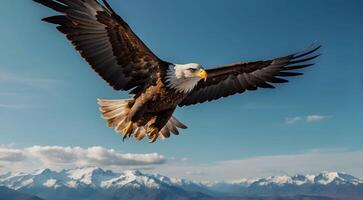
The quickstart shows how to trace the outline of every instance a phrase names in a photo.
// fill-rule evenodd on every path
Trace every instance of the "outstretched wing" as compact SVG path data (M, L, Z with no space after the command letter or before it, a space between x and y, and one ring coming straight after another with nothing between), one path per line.
M100 4L97 0L33 0L62 14L42 19L44 21L58 25L57 29L61 32L65 34L79 52L99 75L111 85L115 90L129 90L133 88L140 88L155 80L160 68L165 67L165 63L152 53L152 52L135 34L124 20L114 12L107 2L103 0L104 5Z
M188 96L179 106L186 106L216 100L220 98L225 97L239 93L243 93L247 90L256 90L259 88L276 88L270 83L284 83L288 81L280 77L285 77L302 75L302 73L295 72L295 70L304 68L314 65L306 62L311 61L321 55L315 54L319 47L312 47L302 52L266 61L262 61L242 63L234 64L227 66L207 70L208 78L206 82L200 81Z

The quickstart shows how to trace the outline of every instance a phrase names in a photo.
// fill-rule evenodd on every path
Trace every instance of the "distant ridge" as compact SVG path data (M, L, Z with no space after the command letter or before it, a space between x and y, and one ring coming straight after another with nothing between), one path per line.
M280 199L296 198L306 196L316 199L343 198L347 197L357 199L363 199L363 181L355 177L345 173L335 172L324 172L313 175L274 176L258 179L243 179L235 181L223 182L195 182L182 179L171 178L157 174L145 174L138 170L132 171L128 170L121 173L114 172L95 167L85 167L56 172L49 169L40 170L30 173L8 173L0 176L0 185L21 192L38 196L46 200L77 199L82 200L105 199L103 200L114 199L186 199L233 199L253 199L256 195L264 198L277 197Z
M38 197L25 194L21 193L11 189L4 187L0 187L0 200L42 200L42 199Z

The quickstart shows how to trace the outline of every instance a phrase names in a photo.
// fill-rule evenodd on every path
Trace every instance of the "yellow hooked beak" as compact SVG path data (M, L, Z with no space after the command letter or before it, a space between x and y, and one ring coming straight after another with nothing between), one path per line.
M207 72L203 69L200 69L199 74L198 74L200 78L204 80L205 81L206 81L208 76Z

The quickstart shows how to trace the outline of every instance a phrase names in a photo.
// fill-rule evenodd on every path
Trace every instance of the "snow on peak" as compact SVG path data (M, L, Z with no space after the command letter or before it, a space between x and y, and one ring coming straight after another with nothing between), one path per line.
M75 188L77 189L86 187L110 189L117 189L126 187L139 188L148 188L157 189L170 186L185 187L201 187L208 188L229 186L240 187L248 187L253 185L264 186L275 185L279 186L290 185L318 184L322 185L337 184L352 184L354 185L363 184L363 181L345 173L331 172L325 172L314 175L274 176L258 179L241 179L236 181L222 182L195 182L182 179L172 178L156 174L145 174L137 170L127 170L121 173L117 173L99 168L93 167L84 167L81 168L65 170L58 172L47 169L43 170L38 170L32 173L15 173L17 174L8 173L0 176L0 186L6 186L13 189L28 188L34 188L43 187L55 189L62 187Z
M245 185L249 185L257 181L259 179L253 179L241 178L243 179L233 181L225 182L231 184Z
M235 181L225 182L227 183L236 185L237 184L248 186L253 184L257 184L261 186L274 185L282 186L284 185L291 184L300 186L306 184L318 184L322 185L335 184L352 184L357 185L363 183L363 181L359 179L345 173L331 172L324 172L314 175L299 175L299 174L292 176L273 176L265 178L257 179L243 179Z
M272 184L271 183L279 185L290 184L294 183L293 182L292 177L286 176L272 176L264 179L262 179L258 181L258 185L262 185L261 186Z
M362 181L355 177L345 173L335 172L323 172L315 176L314 181L323 185L332 184L330 183L339 184L346 184L348 183L356 185L362 183L363 183Z
M0 181L7 178L8 177L12 175L12 174L13 173L9 172L5 174L1 174L0 177Z
M98 185L105 179L112 177L116 176L114 175L117 175L110 171L104 171L103 169L94 167L83 167L85 168L80 168L63 171L64 174L65 172L65 176L71 179L70 184L74 186L74 182L72 182L72 180L76 180L81 183L83 184L90 185L94 185L94 186Z
M40 187L53 188L55 189L61 187L78 188L82 187L105 188L115 189L124 187L143 188L152 188L156 189L162 187L162 184L169 185L173 182L168 180L168 183L164 183L163 179L161 179L152 175L147 175L137 170L127 170L122 173L115 173L108 170L106 171L100 168L92 167L75 168L58 172L52 171L48 169L42 170L38 170L28 174L20 173L14 175L8 174L0 176L0 184L14 189L18 189L26 187Z
M52 176L50 175L56 172L49 170L51 169L38 169L40 170L36 170L30 173L30 175L39 176Z
M144 174L137 170L126 170L118 176L109 180L105 181L101 183L101 187L108 188L132 187L137 188L143 188L143 187L156 189L160 188L162 183L156 178L150 175L148 175Z
M143 176L144 176L144 174L138 170L127 170L122 173L126 176L132 177Z
M55 179L50 179L46 180L43 184L43 186L50 188L57 188L62 186L58 185L57 184L57 180Z
M169 185L181 186L186 185L193 184L197 184L195 183L184 179L172 178L168 177L158 174L154 173L156 174L152 174L151 176L156 179L160 181L161 182L165 183Z
M332 183L334 180L339 179L339 176L337 172L324 172L322 173L321 173L316 176L315 177L315 182L317 182L321 184L326 185Z

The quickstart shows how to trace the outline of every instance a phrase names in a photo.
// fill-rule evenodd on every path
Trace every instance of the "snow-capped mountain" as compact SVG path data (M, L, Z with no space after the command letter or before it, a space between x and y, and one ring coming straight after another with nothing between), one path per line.
M324 172L314 175L305 175L283 176L272 176L267 178L257 179L243 179L240 181L236 181L228 182L226 183L248 186L255 184L262 185L260 186L269 185L281 185L279 186L286 185L298 185L296 186L307 184L318 184L322 185L335 184L339 185L340 184L352 184L354 185L363 184L363 180L361 180L350 175L345 173L331 172Z
M145 174L139 171L125 171L121 173L117 173L99 168L92 167L65 170L58 172L48 169L36 171L32 173L8 173L0 176L0 185L12 189L26 193L36 195L42 198L55 200L58 199L121 199L158 199L159 195L167 196L167 199L177 199L180 197L187 197L191 199L209 199L208 195L202 194L197 191L185 191L182 186L187 185L197 185L189 181L185 180L171 178L156 174Z
M363 196L363 181L348 174L335 172L325 172L314 175L276 176L258 179L241 179L236 181L222 182L195 182L182 179L171 178L157 174L146 174L139 171L126 171L119 173L94 167L87 167L83 168L71 169L57 172L49 169L39 170L32 173L8 173L0 176L0 185L12 189L25 193L38 196L44 199L106 199L160 199L160 196L166 197L161 199L178 199L182 197L189 197L186 199L215 199L222 196L224 200L227 196L257 196L261 195L266 196L303 195L344 196L348 195Z
M294 195L298 194L319 195L336 196L335 191L339 190L341 194L351 193L358 194L363 196L363 181L355 177L345 173L331 172L323 172L318 174L312 175L277 176L273 176L265 178L255 179L243 179L235 181L223 182L210 182L205 184L210 190L225 193L237 195Z
M224 187L228 188L237 187L242 187L247 188L253 186L280 186L293 185L297 186L308 185L327 185L331 184L336 185L345 185L343 184L352 185L356 185L363 184L363 180L361 180L355 177L345 173L331 172L324 172L314 175L299 175L299 174L292 176L273 176L265 178L257 179L246 179L244 178L239 180L223 182L204 182L204 185L210 188L214 188L215 189Z
M16 173L14 174L10 173L0 176L0 185L2 185L17 190L23 188L34 188L43 187L56 189L61 187L65 187L78 189L84 187L108 189L114 189L126 187L130 187L139 188L143 187L147 188L158 189L166 185L173 186L179 186L184 184L187 180L176 179L170 178L156 174L147 175L142 173L139 171L125 171L121 173L117 173L99 168L91 167L83 168L65 170L58 172L50 170L51 169L39 170L29 174L21 173Z

